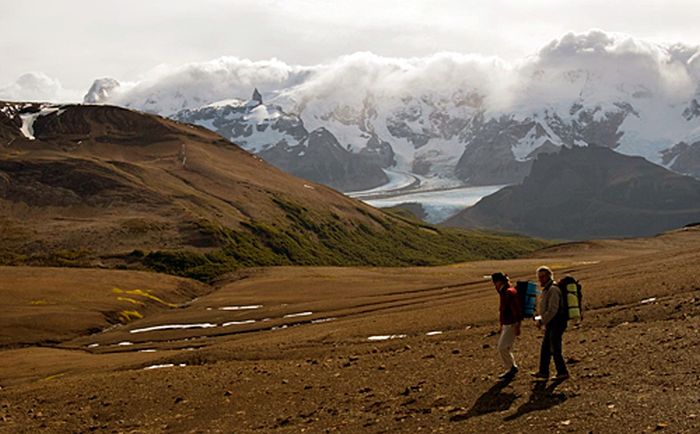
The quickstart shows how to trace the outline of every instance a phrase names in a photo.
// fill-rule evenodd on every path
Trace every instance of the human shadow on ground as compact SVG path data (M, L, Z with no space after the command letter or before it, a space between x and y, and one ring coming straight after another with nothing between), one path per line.
M475 402L471 408L466 412L456 414L451 417L449 421L456 422L464 421L473 417L489 413L504 411L509 409L514 401L518 398L517 394L511 391L507 392L502 391L512 382L512 379L506 379L495 384L481 395Z
M535 411L542 411L563 403L567 398L567 394L560 392L555 392L556 387L564 381L553 381L548 387L546 381L534 381L532 391L528 401L520 406L515 413L504 418L504 421L512 421L528 413Z

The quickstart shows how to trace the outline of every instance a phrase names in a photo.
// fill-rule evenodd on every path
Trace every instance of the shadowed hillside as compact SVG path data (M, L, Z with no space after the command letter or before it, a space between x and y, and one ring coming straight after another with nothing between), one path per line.
M444 225L468 228L486 228L504 230L549 238L574 239L613 237L648 236L700 221L700 181L673 173L642 158L625 156L603 147L590 146L586 147L563 148L559 153L540 155L533 165L531 173L521 185L507 187L483 199L474 206L465 210L448 220Z

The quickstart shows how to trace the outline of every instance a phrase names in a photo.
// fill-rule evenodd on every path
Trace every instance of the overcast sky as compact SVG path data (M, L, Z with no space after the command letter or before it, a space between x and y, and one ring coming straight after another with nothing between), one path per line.
M64 88L84 92L96 77L113 77L123 81L137 80L150 69L162 64L175 65L227 56L259 60L277 58L291 64L311 65L331 61L341 55L367 50L383 56L405 57L424 56L443 51L497 56L510 61L531 55L550 41L570 31L581 32L594 28L623 33L657 42L700 44L700 1L588 0L549 1L541 0L232 0L98 0L38 0L32 1L0 0L0 28L4 34L0 41L0 87L13 82L21 75L30 71L43 73L59 82Z

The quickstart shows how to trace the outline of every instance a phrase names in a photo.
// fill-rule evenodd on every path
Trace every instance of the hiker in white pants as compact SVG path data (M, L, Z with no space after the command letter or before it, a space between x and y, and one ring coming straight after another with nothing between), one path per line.
M513 369L517 371L518 369L512 350L516 337L515 325L502 325L500 337L499 337L497 350L500 355L506 373Z
M508 380L513 378L518 371L518 367L513 356L512 350L516 337L520 335L520 331L522 316L519 299L516 290L511 284L506 274L498 272L491 275L493 284L499 295L500 301L499 307L500 335L498 343L498 352L502 360L505 371L498 378L502 380Z

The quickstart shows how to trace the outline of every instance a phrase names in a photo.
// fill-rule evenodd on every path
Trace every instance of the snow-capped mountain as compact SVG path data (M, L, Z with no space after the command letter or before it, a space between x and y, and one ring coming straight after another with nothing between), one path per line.
M700 176L700 48L658 44L617 34L592 31L582 34L567 34L544 47L533 57L517 62L446 53L424 58L396 59L361 53L341 58L333 63L311 67L289 66L278 61L256 62L227 58L206 64L192 64L136 84L122 85L106 79L95 83L86 97L86 102L107 102L153 112L209 127L294 174L302 174L321 183L336 162L362 157L363 163L343 163L345 181L329 185L357 189L358 182L368 186L386 181L382 176L369 176L367 164L412 173L426 180L449 180L474 185L515 183L525 178L536 155L566 147L597 144L627 155L638 155L680 173ZM314 131L332 151L309 163L301 164ZM226 99L248 94L257 85L264 93L248 101Z
M84 103L101 103L106 102L116 89L120 88L120 84L117 80L110 78L102 78L94 81L92 85L83 99Z
M196 109L185 109L171 116L177 120L200 125L217 132L251 152L259 155L270 163L289 173L346 191L367 189L387 182L388 178L381 168L393 165L393 154L389 145L380 141L374 136L369 136L366 140L365 146L357 152L352 152L341 146L336 137L322 126L309 132L299 116L286 113L280 106L264 104L261 94L255 89L250 100L224 100Z
M218 132L253 153L258 153L283 142L292 147L297 146L309 134L299 116L286 113L281 107L273 105L265 105L259 93L256 88L250 100L233 99L220 101L195 109L187 109L177 112L172 116L177 120L197 124Z

